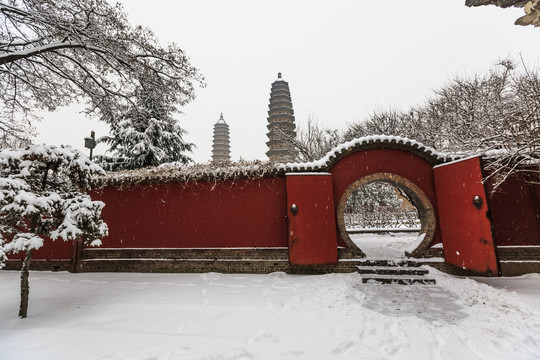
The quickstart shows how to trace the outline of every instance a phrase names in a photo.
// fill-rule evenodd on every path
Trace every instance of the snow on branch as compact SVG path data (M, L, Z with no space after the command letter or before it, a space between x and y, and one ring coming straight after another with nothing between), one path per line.
M99 239L107 234L107 227L100 217L101 211L105 204L98 201L92 201L86 191L89 187L89 180L92 175L104 174L103 170L78 150L67 147L37 145L15 150L9 149L0 152L0 264L5 257L5 254L41 248L46 238L69 240L83 238L89 243Z
M173 106L184 105L195 98L194 90L197 83L204 87L204 80L197 69L191 65L185 52L173 43L166 46L161 45L151 30L138 26L131 26L120 4L112 5L106 0L73 1L69 0L9 1L0 0L0 91L0 130L14 120L13 114L17 114L24 120L38 115L40 110L54 111L58 107L84 100L87 104L86 111L113 125L126 108L135 104L138 90L144 88L150 98L150 103L164 102ZM16 131L15 136L24 137L25 130Z
M20 59L31 57L45 52L51 52L55 50L65 49L70 48L84 48L95 51L101 52L105 52L105 51L96 47L74 42L67 41L65 42L53 42L45 45L32 47L24 50L18 51L9 52L5 54L0 54L0 66Z

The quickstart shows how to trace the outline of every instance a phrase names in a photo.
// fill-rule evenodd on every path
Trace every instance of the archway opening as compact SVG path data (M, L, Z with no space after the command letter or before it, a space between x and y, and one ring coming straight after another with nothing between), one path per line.
M377 181L357 187L347 199L344 214L346 230L352 241L365 253L367 258L405 258L405 252L412 246L416 247L415 242L419 235L420 227L420 219L416 208L405 193L398 188L389 183L381 181Z
M339 202L337 217L341 237L351 250L357 254L370 258L385 259L395 259L409 257L420 257L424 255L434 235L436 220L433 208L427 197L420 188L410 181L395 174L387 173L377 173L362 178L356 181L348 187Z

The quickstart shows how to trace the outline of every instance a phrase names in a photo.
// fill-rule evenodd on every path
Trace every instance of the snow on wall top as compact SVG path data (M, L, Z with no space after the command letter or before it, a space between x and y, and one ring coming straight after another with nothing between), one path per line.
M167 183L187 183L199 181L216 181L240 179L270 177L278 175L277 164L269 161L257 161L250 161L232 162L228 161L218 162L210 162L202 164L184 165L180 163L173 163L163 164L158 167L144 168L142 169L111 172L104 176L95 177L92 182L92 187L97 188L108 186L122 186L152 184Z
M415 154L425 159L433 165L455 160L458 156L439 152L432 148L424 145L421 143L404 137L383 135L373 135L354 139L344 143L336 147L330 151L321 159L316 161L304 163L290 163L278 166L281 170L283 168L292 171L296 171L317 170L321 169L328 170L339 160L345 156L355 152L367 149L380 148L392 148L407 151Z
M313 162L280 164L268 161L212 162L202 164L184 165L177 163L164 164L158 167L106 173L107 175L94 178L92 182L94 188L98 188L106 186L122 186L165 183L186 183L200 181L215 181L241 179L282 176L286 173L297 172L328 172L334 164L342 158L352 153L366 149L381 148L391 148L410 152L425 159L433 165L455 160L458 156L441 153L416 141L407 138L396 136L377 135L358 138L340 145L330 151L321 159Z

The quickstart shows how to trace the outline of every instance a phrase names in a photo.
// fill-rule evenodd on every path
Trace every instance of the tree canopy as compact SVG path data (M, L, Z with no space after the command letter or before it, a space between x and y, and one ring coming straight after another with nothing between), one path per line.
M464 5L471 7L490 5L493 5L504 8L513 7L519 7L523 8L526 15L520 17L516 20L514 24L523 26L532 25L536 27L540 27L540 0L466 0Z
M24 139L30 118L40 110L52 111L59 107L79 101L86 101L86 112L97 116L106 122L114 122L127 107L136 105L137 94L143 91L155 102L176 105L183 105L194 99L194 89L197 84L203 85L203 79L196 68L191 65L185 52L174 43L162 48L151 30L140 26L131 27L120 4L112 6L105 0L0 0L0 133Z

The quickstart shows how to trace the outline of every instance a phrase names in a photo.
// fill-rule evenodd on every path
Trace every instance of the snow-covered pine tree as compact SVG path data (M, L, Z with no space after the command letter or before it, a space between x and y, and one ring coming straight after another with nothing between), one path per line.
M29 288L28 279L33 250L41 248L45 241L60 239L65 241L69 240L82 239L85 244L97 246L101 243L99 239L107 235L108 231L107 225L101 220L101 213L104 203L97 201L92 201L89 195L85 193L89 186L89 179L92 174L104 173L102 169L93 163L82 153L69 147L43 146L31 146L17 150L5 150L0 153L0 268L6 259L6 254L24 251L26 254L21 271L21 301L19 315L23 319L27 314Z
M144 91L138 91L137 102L131 106L115 121L109 122L112 124L110 134L105 140L110 146L115 155L124 159L122 166L125 170L159 165L164 163L175 162L186 164L193 160L184 153L191 152L194 145L184 141L183 137L187 132L180 127L178 120L172 116L178 110L164 98L157 102L155 96L150 96Z

